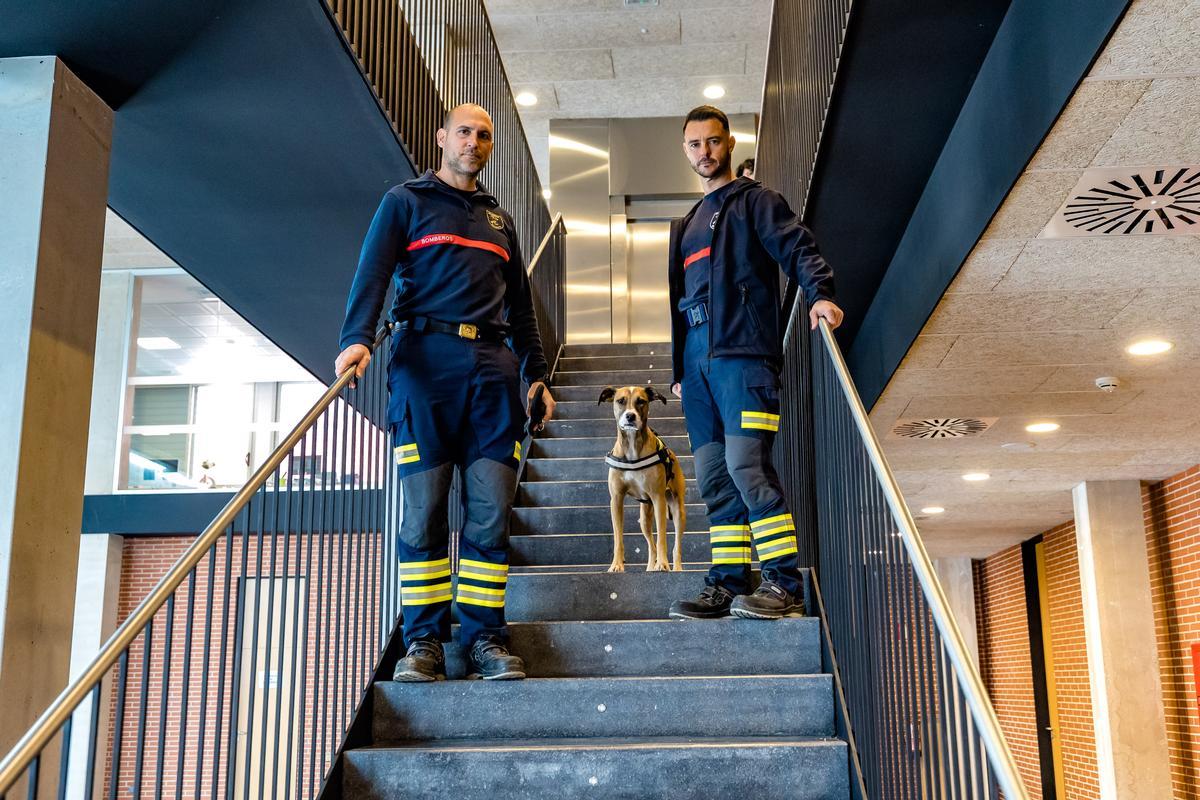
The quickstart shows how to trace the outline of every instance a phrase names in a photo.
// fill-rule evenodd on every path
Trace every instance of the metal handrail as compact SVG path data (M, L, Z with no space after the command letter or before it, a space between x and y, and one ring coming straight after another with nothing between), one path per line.
M903 497L851 377L839 347L827 322L823 318L819 322L821 337L875 473L897 526L900 537L925 596L932 617L939 632L1001 789L1009 800L1029 800L1029 796L1020 778L1013 754L1001 730L999 721L975 663L970 657L965 643L912 516Z
M278 467L282 464L302 438L347 386L354 374L354 370L348 370L335 380L251 477L196 539L150 592L109 638L86 669L64 689L0 763L0 796L7 792L32 762L45 748L75 710L142 632L158 611L174 593ZM375 353L389 329L382 327L377 334L371 349Z
M560 212L554 216L546 233L541 240L538 247L529 263L527 270L527 275L531 275L535 267L540 261L542 255L545 249L554 236L567 233L562 213Z

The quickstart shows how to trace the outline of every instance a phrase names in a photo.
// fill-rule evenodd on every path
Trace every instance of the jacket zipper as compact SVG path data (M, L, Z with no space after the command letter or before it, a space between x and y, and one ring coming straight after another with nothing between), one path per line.
M761 321L758 315L756 307L749 300L749 290L747 285L743 283L738 285L741 297L741 303L748 314L752 322L760 334L763 330Z

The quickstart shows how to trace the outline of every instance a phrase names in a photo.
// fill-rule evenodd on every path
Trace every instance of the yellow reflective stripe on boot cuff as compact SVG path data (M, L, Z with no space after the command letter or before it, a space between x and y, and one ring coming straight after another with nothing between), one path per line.
M457 588L456 599L459 604L467 604L488 607L503 608L505 603L505 589L493 589L464 584L460 583Z
M449 602L452 598L450 581L437 584L408 587L401 585L401 599L403 605L423 605L441 602Z

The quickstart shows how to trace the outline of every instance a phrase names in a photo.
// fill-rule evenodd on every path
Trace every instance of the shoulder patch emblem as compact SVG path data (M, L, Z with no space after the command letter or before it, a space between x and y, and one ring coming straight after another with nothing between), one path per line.
M716 223L720 212L715 212L711 220L709 225L710 229L715 230Z
M504 226L504 221L502 215L490 210L486 210L486 214L489 225L494 229L498 230L502 230Z

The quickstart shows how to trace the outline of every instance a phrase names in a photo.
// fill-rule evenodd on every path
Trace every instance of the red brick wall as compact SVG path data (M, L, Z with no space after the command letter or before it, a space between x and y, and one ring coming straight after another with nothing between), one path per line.
M299 769L302 786L325 772L320 755L332 751L347 723L373 667L374 648L367 631L378 624L378 574L359 565L380 564L377 537L349 534L314 538L320 544L308 558L307 539L292 536L285 559L282 536L277 539L275 571L269 572L272 556L269 536L263 541L262 566L258 567L258 548L252 537L243 571L241 538L233 540L228 559L225 539L198 565L185 737L181 737L182 723L188 586L186 581L176 592L170 659L165 659L166 606L155 616L148 675L142 795L154 794L158 761L160 710L166 706L166 735L163 742L163 795L174 796L179 753L183 749L183 794L192 796L197 766L201 767L201 794L211 786L214 755L219 751L221 767L216 784L223 785L228 754L232 699L238 688L234 678L234 647L237 618L237 577L245 575L308 576L310 592L308 614L304 615L305 594L288 593L288 620L294 620L296 606L306 621L310 652L306 660L299 649L295 662L305 665L303 684L305 702L299 702L301 681L297 675L293 688L297 693L292 775ZM127 538L124 549L117 618L123 622L190 545L194 537ZM123 724L118 794L128 797L134 787L145 641L139 636L130 651ZM118 697L114 687L110 695L109 747L103 772L105 796L111 774ZM204 635L210 568L215 602L210 648L205 654ZM320 679L322 696L338 696L334 712L321 721L314 700ZM359 655L353 663L324 664L325 655L348 649ZM200 741L202 674L207 663L208 699L203 719L205 740ZM280 717L280 748L286 748L288 704L284 703ZM225 651L223 684L220 639L223 622L227 623L229 645ZM316 742L316 770L311 767L312 737L317 729L330 732ZM166 704L161 702L164 659L170 664ZM268 665L260 648L257 671L278 669L277 658ZM269 582L262 581L261 609L265 621ZM231 588L226 605L226 565L228 560ZM255 711L256 725L261 726L262 704ZM278 609L282 592L277 588L273 606ZM290 667L291 653L284 653L284 669ZM274 703L268 725L274 728ZM268 771L276 755L268 753Z
M1075 529L1073 520L1043 534L1054 680L1058 710L1058 735L1064 762L1064 786L1059 789L1060 800L1092 800L1099 797L1096 751L1081 596Z
M1033 800L1042 799L1035 708L1032 681L1031 659L1021 551L1020 546L1014 546L976 564L977 598L981 597L983 602L976 604L981 673L1024 782Z
M1176 800L1197 800L1200 796L1200 717L1197 712L1196 682L1200 677L1193 674L1191 647L1200 642L1200 465L1166 480L1143 489L1151 583L1171 766Z

